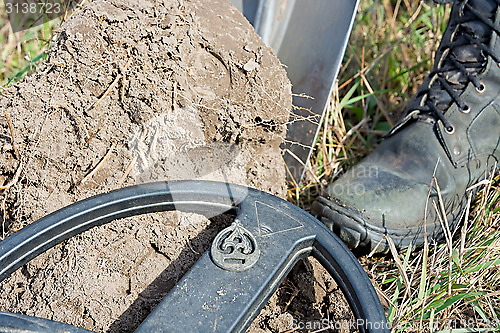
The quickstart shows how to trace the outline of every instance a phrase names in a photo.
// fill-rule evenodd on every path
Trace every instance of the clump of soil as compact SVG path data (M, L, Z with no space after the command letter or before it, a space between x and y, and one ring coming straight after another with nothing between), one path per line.
M22 161L22 172L16 188L9 190L7 202L19 204L10 208L12 221L21 222L16 228L79 199L136 182L133 176L120 181L134 156L128 141L137 131L141 130L157 117L174 113L178 115L188 110L197 112L201 128L191 130L202 132L207 143L219 142L237 145L242 153L248 185L277 194L284 194L284 170L279 150L291 106L291 89L286 73L270 49L264 45L248 23L238 11L225 1L130 1L95 1L78 13L62 27L58 40L49 53L49 60L22 83L12 86L2 98L0 106L11 118L14 130L14 141L20 154L20 160L14 159L13 149L4 145L0 163L3 183L10 181ZM109 157L99 170L87 181L83 180L110 151ZM10 145L8 125L3 119L3 140ZM257 64L247 71L248 63ZM143 141L154 139L144 136Z
M279 148L283 138L291 106L291 87L284 70L274 54L263 43L243 16L225 0L206 1L202 0L96 0L74 15L60 30L59 37L49 52L47 61L25 80L10 87L0 99L0 110L8 116L0 118L0 186L2 221L2 238L45 215L79 200L120 187L156 180L187 179L211 179L246 185L281 196L285 195L285 171ZM211 219L193 214L168 212L123 219L92 229L57 246L32 261L1 284L0 309L61 321L96 331L130 331L138 325L209 246L217 232L231 223L231 217L224 216ZM273 329L270 319L289 306L281 304L277 293L253 326L254 330Z
M266 332L339 332L343 333L358 332L355 319L344 296L335 281L321 264L315 258L306 258L298 263L292 270L285 280L254 321L248 331L257 333Z

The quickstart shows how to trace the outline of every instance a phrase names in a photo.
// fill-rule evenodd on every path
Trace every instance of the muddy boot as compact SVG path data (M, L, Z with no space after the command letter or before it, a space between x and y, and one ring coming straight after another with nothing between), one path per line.
M403 250L411 244L417 248L423 245L425 237L430 241L442 241L448 228L452 234L458 226L467 203L468 196L479 189L467 190L491 172L500 155L499 141L500 137L500 16L499 5L493 0L468 0L454 3L449 23L437 52L434 67L407 108L404 115L374 152L328 187L327 191L314 202L313 212L351 247L364 251L386 253L389 249L385 236L390 237L398 250Z

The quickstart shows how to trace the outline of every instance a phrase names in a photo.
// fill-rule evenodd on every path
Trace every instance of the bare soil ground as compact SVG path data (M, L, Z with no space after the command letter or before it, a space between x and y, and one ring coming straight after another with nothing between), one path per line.
M188 179L207 179L232 182L253 187L283 197L285 193L285 172L279 146L284 135L291 108L291 87L284 69L270 49L266 47L243 16L225 1L179 0L148 1L98 0L90 4L64 24L46 62L32 75L9 88L0 99L0 108L5 117L0 118L0 191L3 217L2 238L45 215L79 200L120 187L157 180ZM230 217L208 217L170 211L119 220L88 231L41 255L0 284L0 309L57 320L97 331L130 331L140 323L208 247L217 232L230 223ZM334 283L316 262L303 261L278 291L251 327L251 331L284 331L290 329L292 320L320 320L328 316L340 319L351 316Z

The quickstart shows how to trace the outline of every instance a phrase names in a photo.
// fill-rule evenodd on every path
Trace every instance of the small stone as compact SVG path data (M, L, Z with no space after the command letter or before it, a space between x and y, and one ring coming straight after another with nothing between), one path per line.
M243 67L246 72L250 72L259 68L259 64L253 60L249 60Z
M246 51L255 53L257 50L257 46L253 43L249 43L251 44L248 44L244 46L244 50L246 50Z

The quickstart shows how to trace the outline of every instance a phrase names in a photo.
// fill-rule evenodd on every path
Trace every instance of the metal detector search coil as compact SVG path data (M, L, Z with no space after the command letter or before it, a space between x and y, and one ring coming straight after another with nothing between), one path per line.
M135 332L212 332L215 326L219 332L242 332L249 326L298 260L312 255L319 260L335 280L347 299L356 319L357 327L361 332L388 332L385 315L377 295L369 279L357 260L337 236L311 215L292 204L267 193L241 186L225 183L202 181L176 181L172 182L157 182L129 187L92 197L61 209L27 226L0 243L0 282L31 259L61 242L87 230L119 218L161 211L178 210L199 213L218 211L236 213L235 223L229 229L220 233L221 237L215 244L219 247L218 241L233 241L238 239L244 243L236 246L244 254L259 253L252 260L240 255L230 258L253 264L243 270L221 268L207 251L139 327ZM87 330L58 322L17 314L0 312L0 331L47 332L61 331L72 332L88 332ZM224 298L218 291L224 289ZM194 322L191 318L203 318Z

